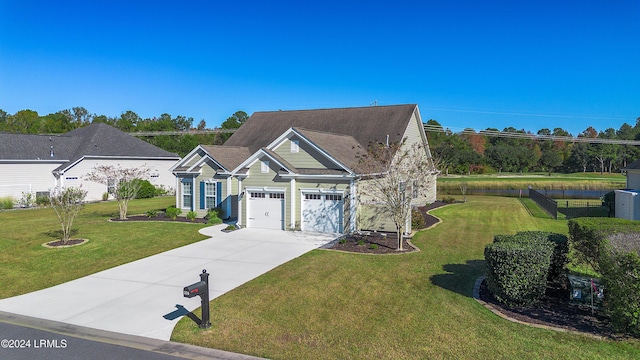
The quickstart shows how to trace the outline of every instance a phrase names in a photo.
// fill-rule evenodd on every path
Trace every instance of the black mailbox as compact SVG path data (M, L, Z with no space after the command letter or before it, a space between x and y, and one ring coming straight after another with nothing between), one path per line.
M202 320L200 320L199 327L202 328L207 328L211 326L210 320L209 307L209 273L206 272L206 270L202 270L200 277L201 281L185 287L183 289L183 296L187 298L192 298L196 296L200 296L201 300L202 316Z
M200 281L198 282L188 286L184 287L183 292L184 297L189 298L191 298L200 295L205 294L207 290L207 285L204 281Z

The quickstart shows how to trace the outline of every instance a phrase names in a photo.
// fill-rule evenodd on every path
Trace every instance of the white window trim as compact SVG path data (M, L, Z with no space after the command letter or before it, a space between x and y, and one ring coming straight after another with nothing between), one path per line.
M261 173L269 173L269 162L270 161L265 160L261 161Z
M205 202L205 209L208 209L215 208L217 195L217 181L205 181L205 192L204 196ZM213 195L209 195L207 192L208 185L211 185L209 184L213 185ZM208 202L211 200L214 206L207 206L207 204L212 204Z
M290 148L290 152L293 153L298 153L299 151L299 140L291 140L290 143L291 144Z
M181 191L181 197L182 197L181 201L182 205L182 209L191 209L191 208L193 201L193 192L194 194L193 187L193 182L182 182ZM190 194L186 194L185 192L185 188L187 184L189 184L190 190ZM185 195L189 195L191 199L190 203L185 203Z

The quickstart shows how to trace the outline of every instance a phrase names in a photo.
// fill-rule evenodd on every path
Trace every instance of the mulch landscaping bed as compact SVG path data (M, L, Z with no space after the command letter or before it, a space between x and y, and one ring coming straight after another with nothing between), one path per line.
M510 307L503 305L492 296L487 288L486 281L483 281L479 290L479 298L485 302L490 304L504 315L517 320L528 323L548 326L573 331L586 333L601 337L621 340L629 338L628 336L616 333L609 324L609 318L597 310L593 315L590 308L576 305L569 304L568 300L569 294L567 289L549 289L539 304L528 308L518 307Z
M206 224L208 221L202 218L197 218L192 221L184 217L178 217L175 220L168 217L163 213L158 213L155 217L148 217L143 215L129 216L123 220L116 218L111 219L111 221L116 222L141 221L159 221L176 222L197 223L201 223Z
M69 239L66 243L61 240L54 241L46 243L47 246L52 247L67 247L81 244L87 241L86 239Z
M417 251L417 248L410 244L407 239L403 239L403 251L397 251L397 237L396 233L371 232L360 232L362 233L349 234L342 238L344 242L337 241L329 245L327 248L335 250L358 253L375 254L391 254L408 253ZM439 222L437 218L428 214L427 211L446 205L448 204L437 200L436 202L420 208L419 209L425 219L425 229Z

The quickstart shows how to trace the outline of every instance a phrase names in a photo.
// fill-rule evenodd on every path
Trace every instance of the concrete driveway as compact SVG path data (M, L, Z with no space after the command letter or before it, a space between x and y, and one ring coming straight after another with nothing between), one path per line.
M200 307L200 297L184 298L182 294L183 287L199 281L199 275L205 268L210 275L209 279L211 300L258 276L311 250L319 247L335 239L337 235L258 229L243 229L228 233L220 232L226 224L200 229L201 233L211 238L49 288L19 296L0 300L0 311L24 315L109 331L169 341L174 326L183 314Z

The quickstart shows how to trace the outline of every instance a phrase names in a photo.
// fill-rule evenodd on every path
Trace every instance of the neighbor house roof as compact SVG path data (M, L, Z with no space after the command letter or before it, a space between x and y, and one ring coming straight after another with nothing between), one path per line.
M94 123L85 127L79 128L61 135L0 134L0 160L58 160L63 163L54 171L62 171L84 157L145 158L179 159L178 155L164 150L103 123Z
M72 158L80 143L80 139L61 135L46 135L18 134L0 133L0 160L25 160L29 161L36 160L47 160L57 162L65 162Z
M416 109L415 103L407 105L378 106L350 108L262 112L254 113L227 141L224 145L246 147L252 153L269 144L290 128L294 127L306 129L312 131L351 136L357 143L366 148L371 141L378 142L386 142L388 137L390 142L397 142L401 141L409 120Z
M640 170L640 159L629 164L624 168L621 170Z

